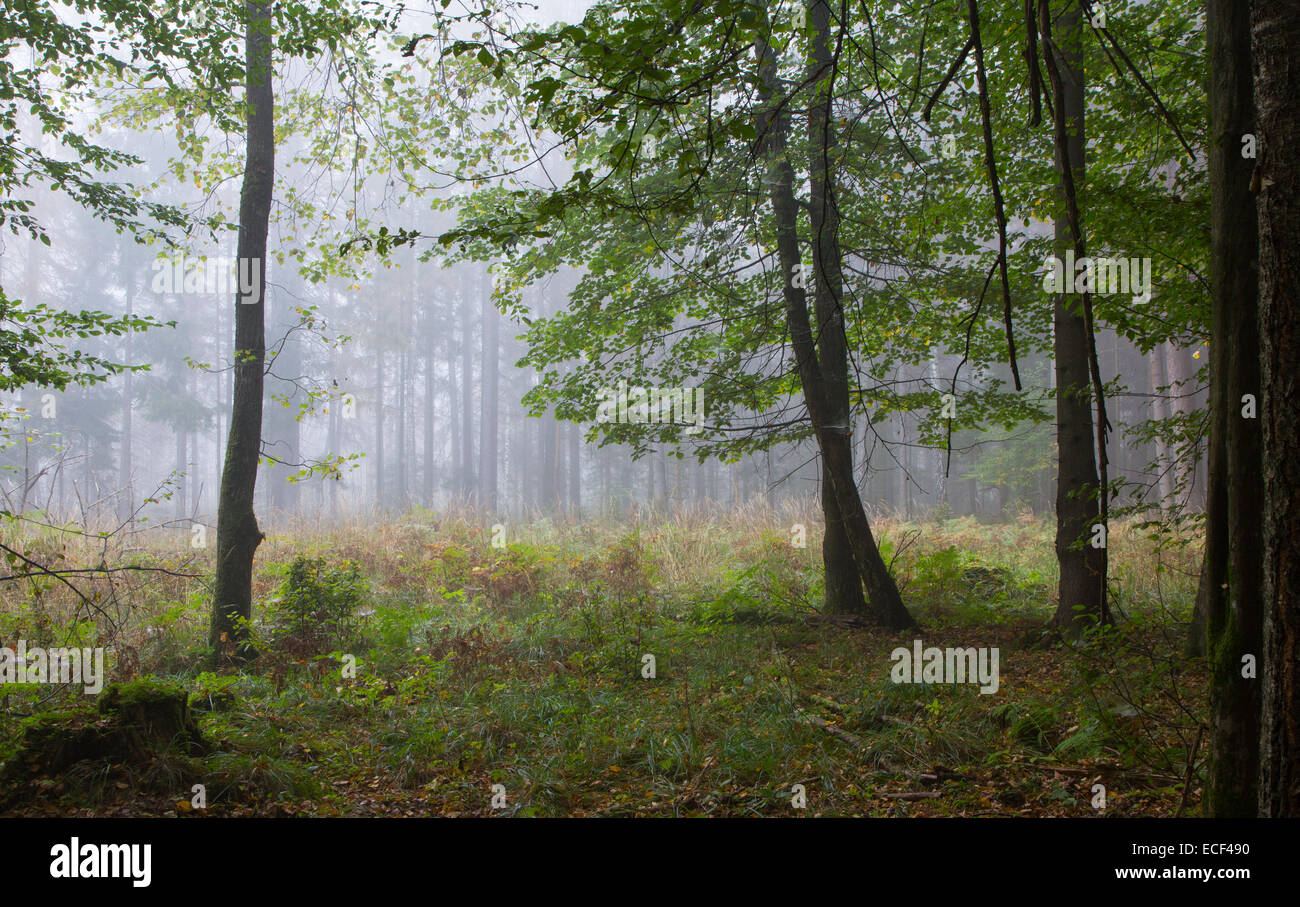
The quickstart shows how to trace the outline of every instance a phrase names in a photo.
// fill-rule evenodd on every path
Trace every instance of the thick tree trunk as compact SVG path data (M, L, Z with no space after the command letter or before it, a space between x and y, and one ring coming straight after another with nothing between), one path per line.
M1199 658L1207 655L1207 641L1206 637L1207 627L1208 591L1208 558L1203 554L1202 559L1193 611L1184 648L1184 655L1189 658Z
M1209 176L1211 189L1212 400L1206 562L1206 610L1210 679L1211 747L1204 793L1205 813L1215 816L1250 816L1256 814L1258 797L1259 683L1254 674L1243 678L1243 655L1259 660L1262 650L1259 508L1262 493L1258 421L1241 418L1241 394L1259 394L1259 361L1256 218L1250 180L1253 162L1242 158L1242 136L1253 131L1249 7L1234 0L1210 0L1207 22L1210 62Z
M1300 383L1295 366L1300 359L1300 214L1295 195L1300 179L1300 67L1296 55L1300 42L1300 9L1293 0L1255 0L1252 13L1255 99L1260 155L1257 171L1260 330L1263 340L1263 406L1261 411L1263 454L1263 601L1267 610L1263 632L1262 744L1260 758L1259 813L1264 816L1300 818L1300 458ZM1237 308L1238 320L1246 314Z
M1056 551L1060 572L1057 608L1053 623L1068 638L1077 638L1087 626L1104 618L1106 548L1093 546L1094 527L1101 523L1100 495L1089 359L1090 338L1082 296L1060 293L1054 301L1054 349L1056 381L1058 469ZM1061 178L1059 212L1055 220L1055 255L1064 262L1066 249L1073 249L1076 261L1086 255L1081 223L1076 231L1070 228L1071 206L1066 184L1071 179L1076 201L1082 197L1085 176L1084 89L1082 63L1082 22L1078 6L1071 0L1051 14L1053 22L1042 31L1055 37L1055 51L1047 44L1054 66L1047 67L1053 80L1057 168ZM1065 273L1064 280L1073 282L1074 274Z
M836 496L833 481L826 467L822 470L821 499L826 527L822 549L825 577L825 609L828 613L847 614L866 614L868 610L863 591L863 585Z
M265 347L264 318L268 229L274 178L274 120L269 6L261 0L247 0L244 7L249 19L245 35L247 122L246 164L241 193L237 256L241 268L256 267L256 279L246 293L242 285L235 300L235 379L231 420L218 506L217 559L209 642L216 658L229 653L243 658L254 654L247 643L252 607L252 571L255 552L263 537L253 509L261 441Z

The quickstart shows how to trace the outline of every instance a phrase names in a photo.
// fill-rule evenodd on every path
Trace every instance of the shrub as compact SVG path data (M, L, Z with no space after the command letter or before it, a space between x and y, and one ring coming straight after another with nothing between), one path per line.
M279 645L297 650L297 654L317 654L330 651L353 639L356 632L354 612L364 603L369 592L368 584L358 565L350 561L329 569L323 559L298 556L287 569L277 596L271 603L274 614L274 638Z

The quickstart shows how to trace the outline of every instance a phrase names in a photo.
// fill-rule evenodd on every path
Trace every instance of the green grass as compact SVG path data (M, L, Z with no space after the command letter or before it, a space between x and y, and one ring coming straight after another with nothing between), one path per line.
M1114 777L1107 814L1166 814L1180 807L1183 766L1202 703L1200 669L1175 659L1194 588L1195 547L1163 550L1160 559L1137 531L1114 530L1112 554L1120 600L1131 619L1117 632L1078 652L1023 646L1053 611L1052 527L1029 519L987 527L968 520L882 526L882 548L923 631L897 635L820 620L819 536L810 531L807 548L791 548L788 525L800 515L784 513L626 528L558 525L512 527L512 544L492 549L488 532L474 521L443 518L436 532L409 526L350 527L271 538L258 555L256 628L263 655L237 671L209 672L203 656L206 604L200 591L167 577L142 589L112 639L114 673L152 673L187 686L212 752L201 760L209 812L230 814L791 815L791 786L805 785L809 812L822 815L1096 814L1089 801L1093 775ZM325 568L356 562L364 575L364 594L350 620L333 620L317 634L285 634L272 602L285 600L287 567L299 553L323 559ZM893 684L889 653L917 636L928 646L999 646L1002 688L990 697L971 686ZM109 765L94 786L71 784L91 811L136 793L139 769ZM39 605L11 596L0 611L6 637L32 631L39 615L76 607L52 589ZM16 715L39 707L26 692L5 690L0 706ZM161 800L135 799L143 812L166 810L188 792ZM884 793L936 789L940 797L907 802ZM493 809L493 784L505 787L506 808ZM0 730L0 753L13 751L15 736ZM1136 699L1148 735L1125 709ZM655 658L656 677L641 674L646 654ZM356 677L343 676L344 655L355 658Z

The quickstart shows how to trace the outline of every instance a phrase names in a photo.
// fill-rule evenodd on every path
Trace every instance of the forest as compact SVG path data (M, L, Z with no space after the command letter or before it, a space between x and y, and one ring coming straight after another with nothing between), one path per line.
M1300 816L1300 298L1299 292L1300 10L1292 0L408 0L0 0L0 643L0 816L20 822L146 817L191 830L209 817L577 817L1215 819ZM73 840L38 855L49 877L93 876Z

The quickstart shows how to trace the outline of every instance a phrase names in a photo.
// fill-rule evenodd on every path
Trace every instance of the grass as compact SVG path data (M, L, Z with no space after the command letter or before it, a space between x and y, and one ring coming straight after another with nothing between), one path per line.
M201 759L207 814L248 815L1162 815L1197 809L1204 670L1177 655L1195 587L1196 545L1159 544L1131 525L1111 530L1113 584L1125 621L1078 650L1030 645L1053 610L1052 526L1026 517L996 526L963 519L921 524L879 521L881 549L923 631L900 635L821 618L820 538L814 513L754 508L735 514L696 514L635 526L542 522L507 527L507 547L492 548L489 521L472 514L413 514L395 523L292 527L270 536L258 552L255 629L263 655L237 671L209 672L204 661L207 601L202 579L160 574L116 575L80 584L102 615L47 578L0 586L0 638L59 645L58 627L109 646L113 678L154 674L187 687L211 752ZM187 792L150 782L157 769L94 765L14 789L5 813L196 814ZM298 555L321 559L325 571L353 562L365 577L349 617L311 635L285 616L286 580ZM1000 691L984 696L972 685L894 684L890 652L918 636L930 647L999 647ZM189 534L163 543L157 538L116 556L206 576L211 553L181 548ZM10 719L59 707L49 688L0 687L0 709ZM84 563L99 542L40 531L30 541L43 556ZM15 753L17 720L4 720L0 757ZM792 524L808 526L807 547L792 547ZM797 784L806 792L806 812L791 806ZM1098 783L1106 787L1106 810L1095 809Z

